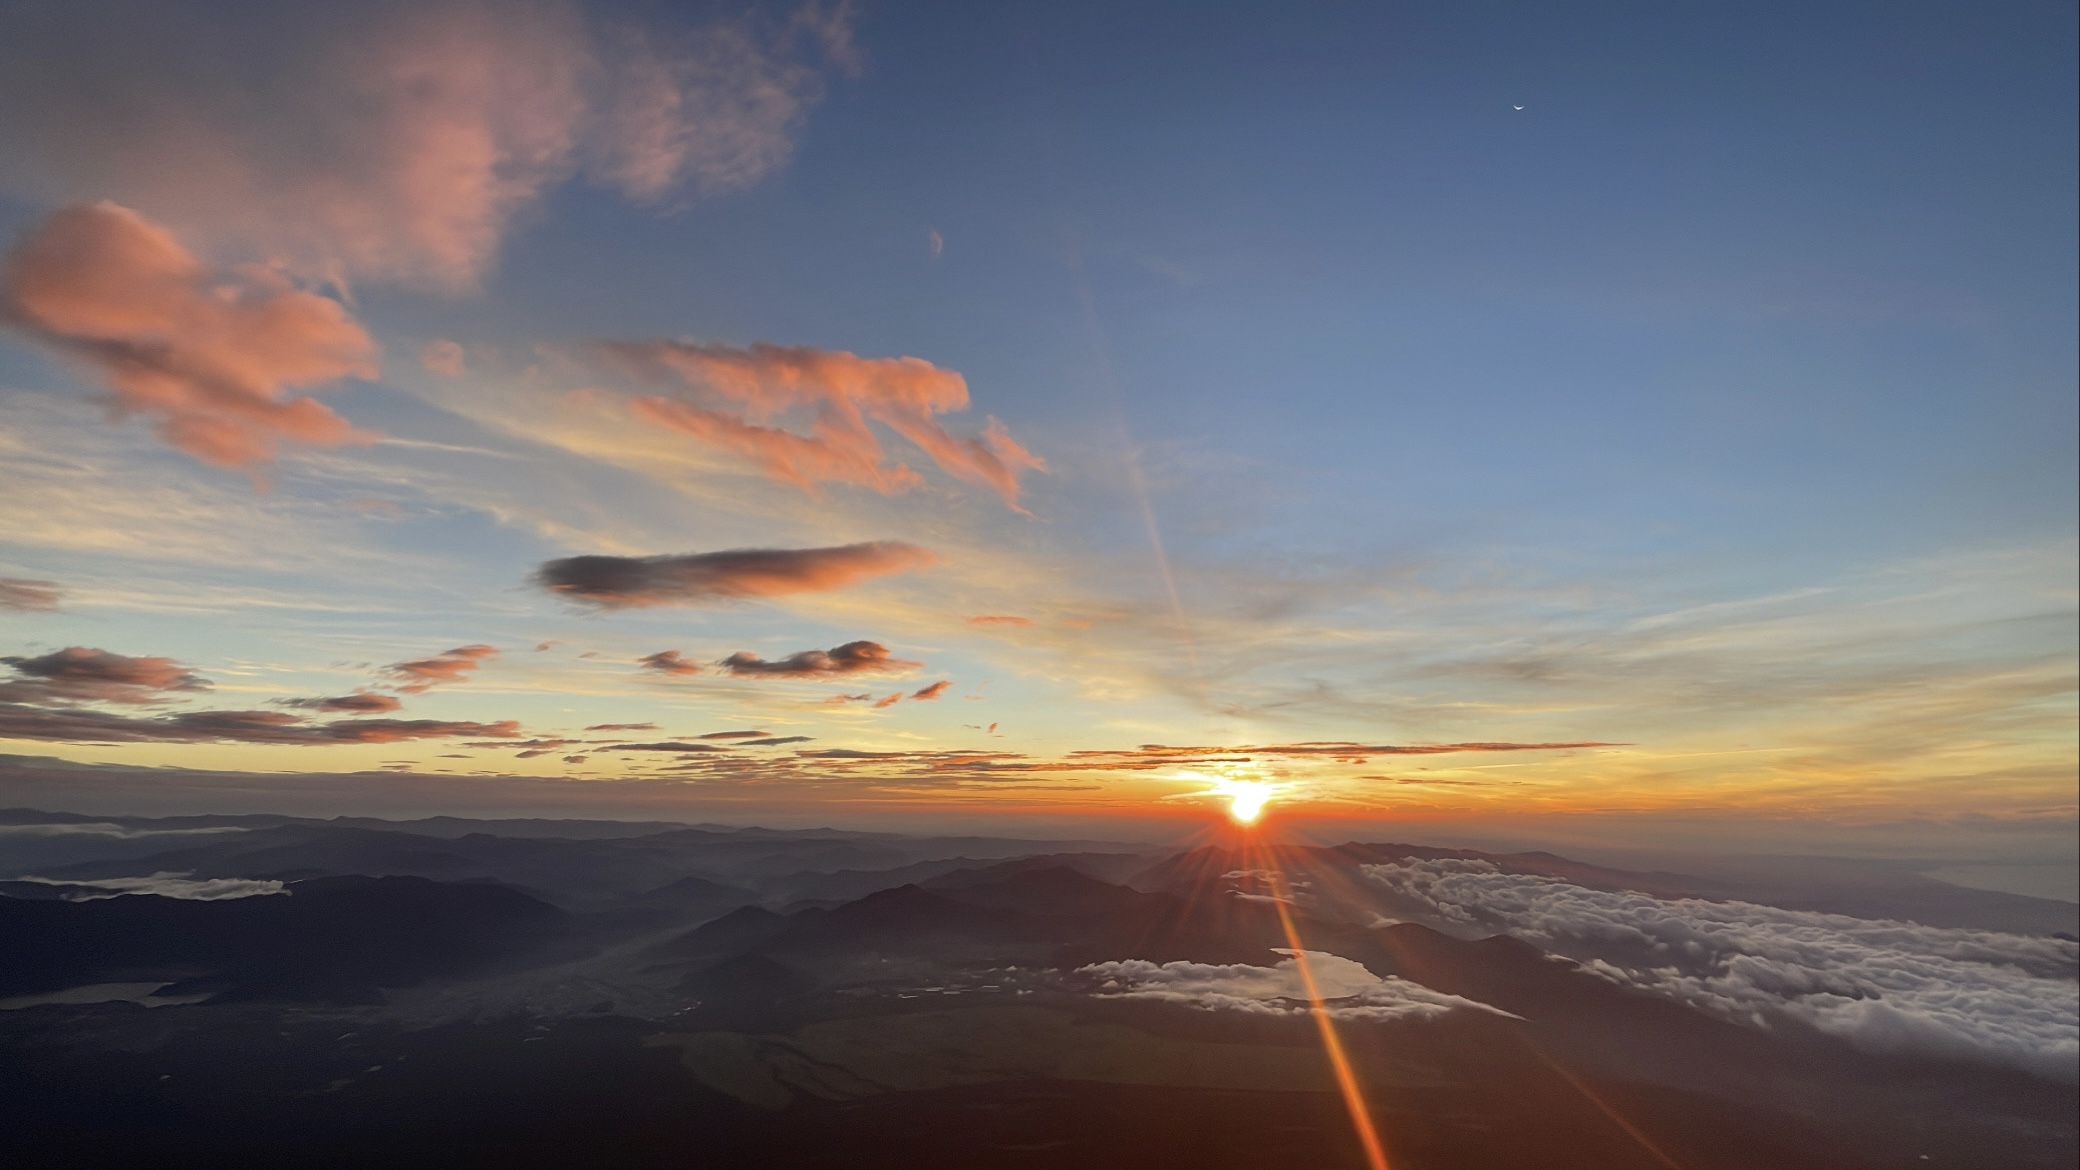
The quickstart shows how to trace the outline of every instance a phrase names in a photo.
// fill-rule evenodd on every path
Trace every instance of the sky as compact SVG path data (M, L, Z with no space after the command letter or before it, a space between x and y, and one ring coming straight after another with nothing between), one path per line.
M0 8L0 579L0 750L17 757L9 802L113 811L519 812L767 823L1035 826L1120 834L1217 816L1235 783L1269 785L1271 815L1296 824L1772 852L1908 851L1963 860L2070 858L2075 826L2075 14L2070 4L908 3L773 5L434 0L301 6L99 1Z

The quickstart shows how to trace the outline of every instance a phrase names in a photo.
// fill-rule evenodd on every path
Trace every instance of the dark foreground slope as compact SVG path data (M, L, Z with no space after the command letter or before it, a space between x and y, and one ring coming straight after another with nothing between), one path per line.
M173 995L205 990L220 999L281 998L378 999L377 988L410 985L436 975L460 975L548 943L568 931L568 915L517 891L486 883L439 883L412 877L339 877L290 883L282 893L207 901L134 894L86 901L0 899L0 998L105 982L164 981Z

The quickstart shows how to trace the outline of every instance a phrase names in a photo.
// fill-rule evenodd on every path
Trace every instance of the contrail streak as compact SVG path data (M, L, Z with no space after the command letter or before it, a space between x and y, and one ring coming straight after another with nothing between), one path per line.
M1097 318L1095 303L1082 263L1080 249L1073 233L1067 235L1068 264L1076 290L1093 357L1113 407L1117 426L1126 442L1126 462L1129 480L1174 620L1187 654L1202 705L1205 697L1205 679L1188 620L1178 590L1139 461L1139 453L1128 436L1116 378L1112 368L1104 335Z

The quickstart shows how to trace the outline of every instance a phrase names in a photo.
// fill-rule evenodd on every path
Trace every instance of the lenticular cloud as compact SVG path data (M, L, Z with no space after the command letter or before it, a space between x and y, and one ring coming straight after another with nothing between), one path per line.
M1787 1016L1874 1052L1908 1052L2002 1064L2063 1081L2074 1081L2080 1050L2080 946L2068 940L1849 917L1739 902L1659 899L1640 893L1597 891L1550 878L1503 872L1484 860L1436 859L1362 867L1369 879L1446 922L1501 929L1578 959L1593 974L1759 1025Z
M1222 965L1178 961L1159 964L1139 959L1096 963L1077 969L1077 973L1098 980L1100 996L1168 1001L1203 1009L1282 1015L1305 1011L1309 1000L1299 965L1303 957L1323 998L1327 1015L1337 1019L1387 1020L1436 1017L1455 1009L1469 1008L1514 1017L1492 1006L1427 988L1398 977L1378 977L1358 962L1325 952L1277 950L1286 957L1270 968L1239 963Z

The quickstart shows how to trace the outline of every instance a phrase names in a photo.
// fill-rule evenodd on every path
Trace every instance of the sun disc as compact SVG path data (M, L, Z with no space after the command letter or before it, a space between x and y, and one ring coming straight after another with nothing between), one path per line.
M1230 815L1237 823L1247 825L1256 821L1272 794L1270 785L1256 782L1232 782L1229 790L1230 802Z

